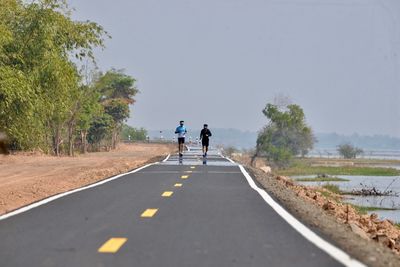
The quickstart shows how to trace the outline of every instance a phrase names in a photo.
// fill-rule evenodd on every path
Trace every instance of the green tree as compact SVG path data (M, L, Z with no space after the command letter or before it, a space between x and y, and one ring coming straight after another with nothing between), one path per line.
M113 122L112 117L105 113L102 113L101 115L95 118L91 124L91 126L89 129L87 138L90 145L91 144L92 145L95 151L99 151L101 147L102 142L103 142L110 139L110 134L111 136ZM105 145L108 147L108 144Z
M148 131L143 128L138 129L125 124L123 124L122 129L121 136L123 140L136 141L142 141L146 140L146 135L147 137Z
M265 156L270 161L281 167L287 166L290 162L291 158L296 155L306 155L310 149L312 149L315 140L310 127L306 125L304 112L300 106L293 104L288 105L280 109L277 105L267 104L262 113L268 118L269 122L260 132L257 139L256 153L253 158L253 160L258 156Z
M73 21L70 16L71 13L65 1L61 0L39 0L29 3L17 0L0 0L0 96L0 131L6 132L16 147L23 149L42 147L46 148L50 145L51 149L57 156L60 152L60 146L64 141L64 135L68 136L70 151L77 117L80 109L77 100L79 98L80 78L75 65L71 60L71 55L79 59L89 58L93 59L93 47L103 46L103 37L107 35L101 26L92 22L83 22Z
M87 153L87 148L88 132L91 127L93 122L100 116L104 113L104 109L102 105L101 105L99 101L100 97L100 93L92 86L81 86L81 93L79 99L79 111L76 124L78 133L80 138L81 153Z
M124 100L127 104L133 104L135 101L133 97L139 92L135 85L136 80L128 75L124 74L123 70L110 69L112 70L108 71L103 75L101 75L96 84L102 94L103 100L116 99L120 99Z
M124 71L112 69L99 77L95 85L97 89L101 94L101 99L105 113L109 115L113 120L111 136L111 145L114 150L116 148L122 128L123 123L129 116L129 106L135 102L134 97L139 91L137 89L135 85L135 79L123 73Z
M337 147L337 150L340 155L347 159L355 158L359 155L363 154L364 153L363 150L348 143L344 144L342 144Z

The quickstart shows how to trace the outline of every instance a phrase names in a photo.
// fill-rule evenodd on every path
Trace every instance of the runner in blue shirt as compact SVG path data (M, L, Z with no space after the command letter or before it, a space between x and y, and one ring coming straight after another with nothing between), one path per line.
M180 121L180 125L176 128L175 133L176 134L178 135L178 142L179 156L182 157L183 155L183 148L185 141L185 136L187 132L187 130L185 126L184 125L184 121Z

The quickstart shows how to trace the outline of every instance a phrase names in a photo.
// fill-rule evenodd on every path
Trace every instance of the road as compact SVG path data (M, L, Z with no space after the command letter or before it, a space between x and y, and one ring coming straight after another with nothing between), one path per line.
M57 197L16 212L14 216L0 216L0 266L203 266L327 266L363 266L342 252L336 253L308 237L313 235L304 230L299 230L274 210L256 190L250 186L249 182L238 165L220 156L217 151L210 151L207 162L203 161L199 150L194 149L185 153L181 164L175 155L164 162L158 163L80 191Z

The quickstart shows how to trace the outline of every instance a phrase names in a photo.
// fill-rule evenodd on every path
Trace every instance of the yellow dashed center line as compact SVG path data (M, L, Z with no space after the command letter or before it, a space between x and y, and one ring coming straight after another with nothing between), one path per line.
M141 215L141 217L145 218L149 218L154 216L157 213L158 209L146 209Z
M193 173L193 171L185 171L185 173Z
M177 183L173 186L176 187L182 187L182 183Z
M172 196L173 192L171 191L167 191L163 192L162 196L164 197L168 197Z
M181 176L182 179L186 179L190 176L186 175Z
M120 248L127 240L127 238L111 238L101 246L98 250L99 253L116 253Z

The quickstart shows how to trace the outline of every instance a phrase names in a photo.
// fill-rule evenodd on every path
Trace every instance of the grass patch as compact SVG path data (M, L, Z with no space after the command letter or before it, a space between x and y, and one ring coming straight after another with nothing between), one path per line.
M331 198L332 194L330 191L316 190L317 192L322 193L320 194L328 198Z
M296 181L303 182L324 182L341 181L349 181L351 180L335 177L317 177L313 178L304 178L296 179Z
M391 208L386 208L370 206L360 206L352 204L350 205L355 208L360 214L367 214L368 212L382 210L395 210L397 209Z
M278 175L290 176L301 175L314 175L318 174L337 175L353 175L376 176L396 176L400 175L400 170L392 168L370 167L344 166L311 166L311 164L305 160L296 160L291 167L285 169L275 170Z
M329 184L325 184L327 185L323 185L322 187L328 190L333 193L337 194L341 194L341 191L337 185Z
M399 228L400 230L400 223L395 223L395 226Z

